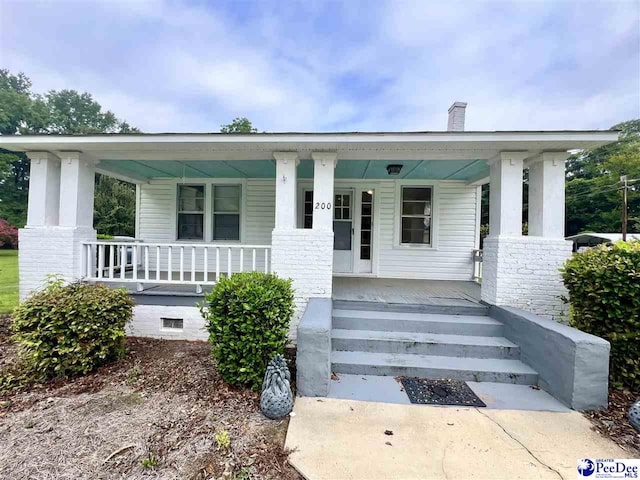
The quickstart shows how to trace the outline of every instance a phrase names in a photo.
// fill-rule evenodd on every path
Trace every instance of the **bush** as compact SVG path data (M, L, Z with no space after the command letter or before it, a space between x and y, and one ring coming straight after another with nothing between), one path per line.
M619 387L625 386L640 391L640 242L619 242L612 246L600 246L575 255L567 261L562 271L564 283L570 294L571 314L570 324L579 329L606 339L611 343L610 378L612 385Z
M14 311L12 328L14 332L13 338L19 343L19 355L25 366L41 379L70 376L88 373L103 364L122 356L125 351L125 326L132 316L133 302L125 290L114 290L105 286L75 283L64 286L61 281L55 281L21 303Z
M212 291L206 297L206 308L201 309L206 321L212 345L212 354L217 363L218 370L225 381L232 384L244 384L255 390L260 389L268 362L275 354L284 354L288 335L290 319L293 313L293 294L290 280L279 279L275 275L256 272L235 274L227 278L221 278Z
M18 247L18 229L10 224L4 219L0 219L0 247L7 246L14 249Z

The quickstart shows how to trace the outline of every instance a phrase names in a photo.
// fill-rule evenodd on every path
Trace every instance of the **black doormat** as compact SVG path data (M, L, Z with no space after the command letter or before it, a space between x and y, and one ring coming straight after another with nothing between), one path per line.
M486 407L486 405L471 389L464 381L448 379L432 379L409 377L398 377L412 404L426 404L467 406Z

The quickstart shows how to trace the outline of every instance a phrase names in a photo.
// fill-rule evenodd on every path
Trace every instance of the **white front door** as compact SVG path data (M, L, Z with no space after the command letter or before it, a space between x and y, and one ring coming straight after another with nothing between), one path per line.
M354 211L353 192L350 190L336 190L334 197L334 219L333 223L334 239L333 271L337 273L349 273L353 272L353 223Z

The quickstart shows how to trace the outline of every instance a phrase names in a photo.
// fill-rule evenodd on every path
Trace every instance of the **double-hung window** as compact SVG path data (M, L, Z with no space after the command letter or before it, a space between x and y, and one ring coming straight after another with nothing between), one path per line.
M401 223L400 228L401 244L410 244L431 245L432 239L432 196L433 192L431 187L415 187L403 186L401 193Z
M178 240L204 240L204 221L205 189L204 185L178 185L178 210L177 214L178 220L178 229L177 236Z
M241 197L241 185L213 185L212 189L213 195L213 233L212 237L214 241L227 240L240 241L240 219Z

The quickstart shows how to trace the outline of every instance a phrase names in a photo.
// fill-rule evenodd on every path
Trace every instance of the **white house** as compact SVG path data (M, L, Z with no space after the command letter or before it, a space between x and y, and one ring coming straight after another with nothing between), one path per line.
M136 134L0 136L0 148L26 152L31 161L27 226L20 230L20 296L25 297L50 274L111 284L127 284L138 295L131 333L172 338L206 338L195 302L221 275L250 270L273 272L294 282L296 307L295 328L310 298L336 298L338 288L360 292L353 299L386 299L376 293L385 289L406 301L411 291L428 299L433 288L462 305L474 287L481 290L474 305L512 306L558 320L563 316L562 289L558 268L571 253L572 243L564 239L564 172L568 150L595 148L618 140L616 131L464 131L465 103L455 102L450 109L448 131L438 132L194 134ZM94 179L96 172L136 183L136 242L97 241L93 223ZM490 183L490 235L484 240L482 285L472 284L479 245L481 185ZM529 236L522 236L523 170L529 169Z

